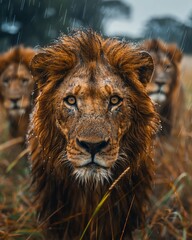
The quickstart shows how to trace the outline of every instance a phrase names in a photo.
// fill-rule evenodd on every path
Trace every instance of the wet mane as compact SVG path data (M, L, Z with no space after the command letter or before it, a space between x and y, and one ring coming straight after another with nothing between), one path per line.
M90 184L75 184L74 174L71 174L72 169L66 164L62 165L64 156L66 156L67 139L60 130L57 124L60 120L65 124L65 120L61 113L57 113L58 103L62 98L58 83L65 81L66 75L72 71L78 73L77 69L85 69L89 72L89 68L93 68L100 64L109 71L118 75L120 81L126 82L130 89L129 96L130 112L129 118L132 122L129 132L122 137L120 145L122 152L126 152L127 156L126 163L116 165L117 169L113 172L113 180L117 179L126 167L130 165L130 172L120 181L118 186L113 191L106 203L99 214L94 220L86 236L88 240L91 235L103 239L111 239L114 231L115 238L120 235L130 206L129 222L126 227L126 234L127 239L131 239L131 231L144 223L145 219L146 204L148 200L154 168L153 162L151 158L151 147L153 135L157 129L158 122L158 118L153 105L146 93L145 86L149 80L153 71L153 62L151 56L147 53L138 49L130 44L113 39L105 39L91 30L77 31L67 36L63 36L54 44L43 49L39 54L35 56L32 62L32 73L40 91L31 119L31 123L28 137L29 143L30 156L32 167L32 185L35 195L35 199L38 206L39 220L45 222L44 227L48 237L52 232L53 239L73 239L81 234L97 205L110 186L110 181L98 186L97 188ZM113 219L112 228L111 230L109 221ZM76 125L71 124L69 128L76 128ZM117 211L119 214L119 220L116 219ZM52 230L48 231L50 226L52 226ZM130 203L134 200L133 207ZM121 161L121 157L117 160ZM116 122L117 125L121 123Z
M151 51L155 52L157 54L162 52L167 55L172 62L180 62L182 57L182 53L181 52L178 48L176 44L174 43L167 44L160 39L149 39L151 40L146 40L143 45L146 50L150 52Z
M9 50L6 52L0 55L0 75L10 64L14 63L19 64L23 64L29 69L30 62L32 58L34 55L34 50L30 48L24 48L23 45L19 45L19 46L14 47Z
M149 63L145 57L145 51L138 55L138 51L137 47L132 45L131 47L125 42L118 41L117 39L106 39L105 41L97 34L91 30L85 31L77 31L69 35L64 35L54 44L46 48L42 49L41 48L42 62L39 55L38 59L38 63L34 58L32 69L34 73L34 78L36 73L38 74L38 78L45 79L50 77L51 81L57 81L67 74L73 68L82 66L90 64L92 62L101 62L106 64L112 68L112 70L116 72L121 75L126 75L130 80L133 79L138 72L138 70L143 72L142 82L145 82L145 76L152 73L153 69L153 62L149 67ZM147 67L145 69L143 62L145 58ZM133 62L135 64L133 66L129 66L129 62ZM39 69L39 63L41 60L41 66ZM141 58L143 59L141 64Z

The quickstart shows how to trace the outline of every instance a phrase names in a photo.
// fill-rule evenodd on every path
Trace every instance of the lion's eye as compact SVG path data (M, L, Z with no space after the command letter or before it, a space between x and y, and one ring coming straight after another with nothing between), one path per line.
M110 105L115 106L119 104L122 100L123 99L118 96L112 96L110 99Z
M22 81L22 82L25 86L27 84L29 80L27 78L23 78Z
M6 86L9 84L9 79L3 79L3 83L5 87Z
M164 68L165 66L165 70L167 70L171 69L171 64L165 64Z
M64 99L64 100L67 104L72 106L75 105L76 105L76 98L73 96L69 96L65 98Z

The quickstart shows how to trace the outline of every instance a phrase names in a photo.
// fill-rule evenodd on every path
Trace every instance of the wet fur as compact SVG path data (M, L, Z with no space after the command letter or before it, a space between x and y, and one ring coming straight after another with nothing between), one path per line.
M32 170L32 185L37 206L38 218L44 228L45 234L50 239L79 239L94 210L114 180L130 165L130 170L116 186L103 206L92 222L86 234L85 239L120 239L124 227L123 239L131 239L131 233L135 228L143 226L145 222L145 212L151 187L154 165L151 158L152 150L152 139L158 124L158 118L153 105L145 90L146 85L153 71L153 63L150 56L131 45L114 39L105 39L90 30L74 32L70 35L61 37L55 44L42 50L42 53L35 56L32 62L32 73L39 89L40 94L37 98L31 121L28 139L29 143L30 159ZM94 181L79 181L73 173L73 168L66 158L66 151L67 141L58 128L56 122L61 121L55 113L56 107L55 102L60 98L58 88L71 72L79 72L83 69L90 73L90 81L94 81L94 74L97 64L103 66L120 77L122 82L130 88L130 108L131 114L129 118L125 113L122 117L122 122L127 116L127 125L131 120L131 128L121 138L119 158L111 169L112 177L99 182ZM71 129L76 126L71 121ZM121 124L117 121L116 125Z

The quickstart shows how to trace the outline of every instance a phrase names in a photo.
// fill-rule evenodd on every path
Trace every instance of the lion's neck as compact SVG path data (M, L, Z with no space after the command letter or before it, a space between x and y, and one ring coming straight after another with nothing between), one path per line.
M143 212L143 210L138 203L140 201L135 196L135 191L138 191L137 186L134 191L128 191L134 187L130 185L130 181L128 179L123 179L121 183L113 189L113 190L104 201L104 196L108 192L109 184L104 186L99 186L95 188L89 188L86 186L75 185L74 183L67 182L58 184L52 183L51 185L58 186L60 190L52 189L52 191L47 189L49 191L50 195L49 199L52 199L51 204L47 205L47 200L44 198L44 210L40 207L42 211L49 211L49 215L43 216L44 219L49 219L45 227L46 229L51 226L51 230L46 234L55 236L56 233L59 239L75 239L78 235L78 240L89 221L92 217L94 212L98 210L90 224L85 239L111 239L112 235L120 237L124 228L126 239L131 239L131 229L137 227L138 222L143 220L139 219L137 211ZM56 221L54 219L61 219L61 224L56 225L52 224ZM62 188L62 195L57 195L60 193ZM50 214L54 217L49 218ZM59 227L63 230L58 231ZM97 233L101 234L98 237ZM130 222L131 220L131 224L127 224ZM108 229L110 224L110 230Z

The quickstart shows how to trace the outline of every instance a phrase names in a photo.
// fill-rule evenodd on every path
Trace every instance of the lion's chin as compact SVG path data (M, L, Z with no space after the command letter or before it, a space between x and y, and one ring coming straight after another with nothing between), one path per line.
M96 185L100 184L100 185L104 184L105 181L109 182L112 178L112 175L110 169L100 167L96 166L84 166L86 167L75 168L73 172L74 175L77 181L82 184Z
M166 100L166 95L164 93L158 92L159 93L154 93L150 94L150 96L151 100L155 103L163 104Z

